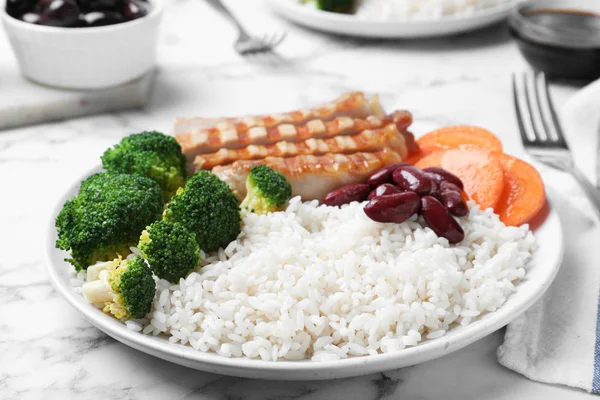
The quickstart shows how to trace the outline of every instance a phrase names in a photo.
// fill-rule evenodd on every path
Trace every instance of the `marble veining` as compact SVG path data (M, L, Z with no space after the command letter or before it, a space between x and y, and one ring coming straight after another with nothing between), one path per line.
M332 37L290 25L270 14L261 0L232 0L228 2L253 31L284 29L290 32L280 51L290 64L279 69L263 65L260 60L243 61L230 47L236 35L231 26L203 2L195 0L172 0L168 4L159 51L159 66L150 102L145 109L44 124L0 132L0 246L3 256L0 261L0 399L209 399L213 400L418 399L578 399L589 395L578 391L532 382L498 365L494 352L502 339L502 330L444 358L413 367L362 377L322 382L277 382L234 378L191 370L155 358L118 343L89 324L58 295L49 284L44 265L44 252L49 216L63 192L87 171L98 164L101 152L127 134L149 128L169 132L176 116L239 114L290 108L332 98L341 92L357 89L381 93L386 108L409 108L415 115L415 133L448 124L470 123L486 126L502 137L507 152L522 155L510 98L509 73L526 67L502 24L473 34L435 41L385 41ZM575 187L567 189L566 207L582 207L582 193ZM573 220L577 230L592 229L594 223L582 214ZM3 52L0 57L0 98L20 95L2 90L2 62L11 55ZM573 93L572 87L558 87L555 93L560 104ZM586 140L581 135L571 140Z

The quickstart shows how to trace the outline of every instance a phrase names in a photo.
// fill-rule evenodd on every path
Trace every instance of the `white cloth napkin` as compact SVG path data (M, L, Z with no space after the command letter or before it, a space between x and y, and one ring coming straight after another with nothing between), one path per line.
M572 178L558 172L543 169L542 173L549 187L548 191L553 204L558 210L563 226L565 242L565 254L563 263L555 281L544 296L522 316L507 327L504 343L498 348L497 355L501 364L533 380L549 383L566 385L583 389L593 393L600 393L600 304L599 300L600 286L600 225L590 204ZM566 105L562 114L563 127L579 166L592 181L597 180L595 171L600 119L600 81L596 81L575 95Z

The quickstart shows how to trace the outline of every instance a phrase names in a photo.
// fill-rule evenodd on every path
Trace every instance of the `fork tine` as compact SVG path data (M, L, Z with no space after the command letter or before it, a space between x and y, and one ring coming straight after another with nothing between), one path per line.
M270 34L265 36L263 44L263 45L265 48L266 49L272 49L273 45L272 47L273 38L274 39L276 34Z
M261 45L262 46L267 46L269 42L270 38L270 34L268 33L266 33L262 35L258 41Z
M271 44L272 47L275 47L282 43L283 41L286 37L287 33L285 32L281 33L283 34L275 35L272 43Z
M273 47L273 44L277 37L277 35L278 34L274 33L270 35L265 39L265 45L271 48Z
M253 36L249 37L246 41L237 45L238 47L237 51L242 55L252 55L272 51L276 46L282 42L286 35L285 31L283 34L274 33L270 34L264 34L261 36Z
M272 34L265 35L263 46L267 49L273 49L274 45L273 45L275 38L276 40L277 35L276 33L272 33Z
M543 72L539 72L539 76L540 76L543 83L541 86L541 90L545 99L546 103L550 116L551 121L554 128L553 130L556 135L556 143L563 147L568 149L568 148L562 128L549 93L548 85L545 74ZM546 120L542 115L542 120L546 125Z
M545 137L543 138L547 142L552 142L555 140L552 136L553 129L551 124L549 124L547 118L545 118L545 114L546 114L544 106L540 97L540 93L539 76L538 72L533 72L533 75L531 77L533 88L533 98L535 99L536 109L538 111L540 124Z
M264 48L264 42L266 35L263 35L263 36L259 38L254 38L254 36L251 40L252 48L252 52L259 52L263 50Z
M517 118L518 125L521 138L524 144L526 143L530 143L531 141L527 134L527 131L524 123L524 119L521 110L521 103L519 99L519 94L517 82L517 78L515 73L512 74L513 94L513 101Z
M525 98L528 110L531 117L530 119L531 123L532 131L534 135L538 142L544 143L548 141L549 137L547 134L544 126L542 126L542 130L538 129L538 125L536 122L536 117L540 120L544 120L536 89L535 75L533 81L533 89L534 93L533 97L530 93L530 87L528 81L529 81L527 72L523 73ZM532 103L532 100L535 101L535 104Z

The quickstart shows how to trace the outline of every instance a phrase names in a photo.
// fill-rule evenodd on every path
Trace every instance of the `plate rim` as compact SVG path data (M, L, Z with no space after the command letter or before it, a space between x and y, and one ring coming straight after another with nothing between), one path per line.
M517 0L507 0L503 3L475 11L469 15L455 15L443 16L437 19L400 21L365 19L358 18L354 15L329 12L318 10L296 3L292 0L267 0L267 4L274 12L288 20L300 25L321 31L359 37L382 38L408 38L431 37L449 35L479 28L497 21L507 16L517 3ZM434 30L420 33L411 31L419 28L425 30L435 28ZM331 25L319 25L318 22L336 24L338 28ZM440 24L448 25L447 29L439 29ZM456 26L462 23L466 25L461 27Z
M509 303L510 298L514 296L517 292L511 294L504 305L496 311L486 314L483 319L476 320L451 336L445 335L396 352L347 358L333 361L265 361L258 359L230 358L213 353L208 353L196 350L189 346L171 343L167 338L159 338L131 330L123 323L107 315L87 302L83 297L73 291L68 276L62 277L59 268L64 268L67 263L63 261L59 267L54 261L58 253L67 254L54 247L56 238L55 219L66 200L76 193L82 180L94 173L102 171L101 166L96 166L83 175L62 194L49 215L45 235L45 262L51 283L57 292L90 323L119 342L153 356L195 369L234 376L254 378L267 374L264 378L278 380L323 380L363 375L372 372L388 370L386 363L395 363L397 368L409 366L435 359L458 350L492 333L506 325L522 314L542 296L554 280L562 264L564 253L564 241L562 224L552 201L548 198L549 213L538 230L547 224L555 224L556 241L553 246L557 252L550 273L543 282L538 282L537 290L526 296L522 303ZM542 248L542 244L538 243L538 253ZM371 367L362 372L360 367ZM384 367L378 370L377 365ZM479 328L472 331L474 326Z

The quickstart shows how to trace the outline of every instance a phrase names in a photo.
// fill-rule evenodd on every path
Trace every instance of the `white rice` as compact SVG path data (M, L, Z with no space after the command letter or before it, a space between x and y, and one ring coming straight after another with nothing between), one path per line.
M479 10L496 6L513 0L359 0L358 6L355 14L358 18L367 20L386 21L436 20L441 18L450 16L461 17L467 17ZM315 7L314 2L308 2L309 6Z
M472 201L470 215L460 220L467 236L458 246L451 246L416 218L401 224L384 224L373 222L364 214L361 204L355 203L339 208L318 206L316 202L304 203L294 197L286 211L260 216L252 214L245 217L243 231L237 240L218 253L205 258L204 266L175 285L163 280L158 280L158 290L149 319L125 322L129 329L151 335L167 335L171 342L191 345L196 350L216 353L228 357L246 357L268 361L311 359L315 361L334 360L357 356L393 352L442 336L454 326L468 324L486 313L496 311L515 290L515 285L525 274L526 264L536 247L534 237L527 227L506 227L491 210L481 211Z
M215 353L228 357L248 357L267 361L308 359L323 361L398 351L424 341L440 338L456 325L465 326L488 312L496 311L515 290L515 284L525 276L527 263L537 246L528 226L506 227L491 210L481 211L474 202L469 202L470 214L460 220L466 237L459 245L451 246L415 217L402 224L381 224L368 219L362 209L364 204L352 203L341 208L321 206L315 201L304 203L294 197L286 211L260 216L254 214L246 215L241 235L225 249L209 256L203 255L203 266L175 285L158 279L158 288L151 312L146 319L125 321L126 328L149 335L165 335L170 342L190 345L196 350ZM85 271L71 278L74 292L79 293L85 280Z

